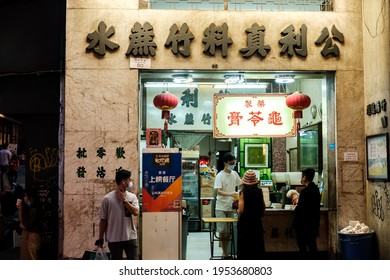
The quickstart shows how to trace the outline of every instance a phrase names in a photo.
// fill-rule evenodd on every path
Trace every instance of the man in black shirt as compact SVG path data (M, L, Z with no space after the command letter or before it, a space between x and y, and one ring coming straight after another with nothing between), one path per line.
M315 174L315 170L310 168L303 171L302 174L301 183L304 187L300 193L297 205L294 211L295 215L293 226L295 227L297 243L299 250L300 259L316 259L318 251L316 241L317 236L319 232L320 212L320 202L321 198L319 190L317 186L313 181Z

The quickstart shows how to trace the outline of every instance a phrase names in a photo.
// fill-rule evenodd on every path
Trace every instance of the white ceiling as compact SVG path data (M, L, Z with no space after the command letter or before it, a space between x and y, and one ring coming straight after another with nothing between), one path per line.
M294 75L296 80L307 79L320 79L324 78L324 72L313 72L291 71L267 71L269 72L261 71L221 71L217 70L213 71L185 70L171 70L167 71L166 70L162 71L140 71L140 78L142 83L149 81L150 82L172 82L172 75L177 74L190 74L194 80L194 83L224 83L224 76L230 74L240 74L244 75L245 82L269 82L274 81L277 75Z

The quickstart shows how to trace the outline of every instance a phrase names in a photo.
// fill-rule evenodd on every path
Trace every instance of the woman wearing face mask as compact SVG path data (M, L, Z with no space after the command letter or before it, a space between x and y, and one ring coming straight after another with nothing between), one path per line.
M220 171L217 175L215 179L214 187L217 191L215 214L217 218L233 217L236 212L232 208L234 197L238 197L238 192L236 191L236 187L240 186L242 183L238 173L234 170L236 162L236 158L230 153L226 153L223 158L224 165L224 169ZM218 223L217 228L219 232L219 237L222 246L223 258L226 258L228 255L228 240L230 239L230 235L227 224Z
M133 184L130 171L122 169L117 172L115 177L116 183L116 189L107 194L103 199L100 211L99 238L95 243L96 246L102 247L104 243L103 236L108 243L108 247L111 255L111 259L116 260L122 260L123 250L126 254L127 259L138 259L137 244L137 232L135 222L132 217L138 216L139 210L139 203L136 195L128 191L132 188Z
M38 197L37 192L31 189L27 189L24 196L23 203L18 203L17 206L19 210L20 226L22 229L21 243L20 258L23 260L37 260L39 256L39 252L41 245L40 231L41 225L41 220L40 218L42 215Z

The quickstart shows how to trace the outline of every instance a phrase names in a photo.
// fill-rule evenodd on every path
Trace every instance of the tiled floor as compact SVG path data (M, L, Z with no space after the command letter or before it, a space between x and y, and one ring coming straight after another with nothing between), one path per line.
M211 255L210 246L210 239L209 232L189 232L187 239L187 247L186 260L206 260L210 259ZM214 256L218 256L222 255L222 249L218 246L218 242L214 242Z

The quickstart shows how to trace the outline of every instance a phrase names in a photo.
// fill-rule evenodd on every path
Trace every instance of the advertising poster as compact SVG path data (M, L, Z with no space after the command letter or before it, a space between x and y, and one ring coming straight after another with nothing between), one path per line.
M182 169L181 165L182 157L180 152L176 149L143 149L143 163L142 174L143 178L142 201L142 212L177 212L181 211L182 191Z

